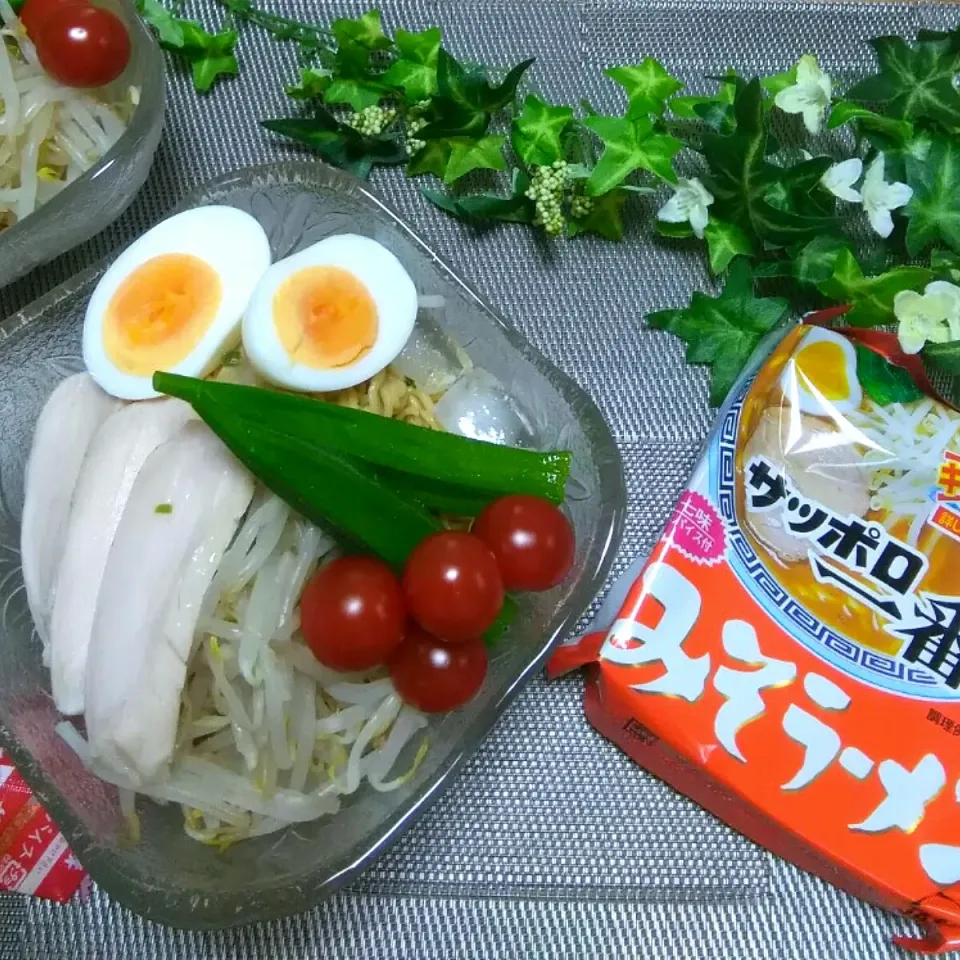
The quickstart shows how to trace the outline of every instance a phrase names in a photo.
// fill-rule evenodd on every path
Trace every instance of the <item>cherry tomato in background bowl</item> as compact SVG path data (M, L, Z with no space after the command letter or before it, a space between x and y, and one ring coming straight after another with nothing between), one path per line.
M543 591L558 585L571 570L575 554L575 543L572 525L560 509L545 499L527 495L510 495L493 502L480 514L471 531L487 545L496 557L505 588L520 591Z
M410 553L403 575L403 586L410 615L428 632L451 643L468 641L480 637L496 620L504 600L504 587L495 556L483 542L469 533L450 531L433 534L424 540Z
M53 7L44 18L30 16L39 23L32 37L41 65L52 78L67 86L78 88L98 87L110 83L121 75L129 63L131 51L131 41L125 26L119 18L107 10L75 3L62 3Z
M67 6L84 8L89 5L87 0L28 0L17 13L31 40L35 40L41 28L50 16L63 7Z
M480 691L487 672L487 654L482 640L474 639L454 644L446 643L427 633L416 625L412 625L407 637L389 660L389 672L397 691L406 703L426 713L439 713L451 711L470 701Z
M405 603L399 580L388 566L375 558L366 556L344 556L334 560L317 571L305 587L301 599L301 630L308 646L319 661L332 669L344 671L364 670L383 664L403 640L407 620Z

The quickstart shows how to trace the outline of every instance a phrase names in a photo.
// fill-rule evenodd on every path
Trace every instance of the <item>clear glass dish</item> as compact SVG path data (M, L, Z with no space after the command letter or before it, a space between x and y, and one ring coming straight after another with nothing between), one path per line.
M590 398L489 307L364 185L345 173L319 164L283 164L254 168L213 181L190 196L182 207L221 202L249 211L266 227L276 259L335 232L358 232L375 238L393 251L409 271L422 295L445 298L445 330L465 347L473 362L496 376L517 401L532 444L568 448L574 455L568 501L578 546L574 570L565 583L549 593L523 596L518 621L493 653L489 675L481 694L462 710L435 720L428 731L430 748L412 781L388 795L361 791L334 817L240 844L221 854L185 836L179 808L139 802L143 837L131 844L114 790L87 773L54 731L56 715L26 604L19 568L19 521L24 467L35 421L46 398L60 378L80 368L80 336L84 304L106 264L91 268L0 325L0 422L4 423L0 453L0 742L53 815L83 864L109 894L146 917L186 928L213 928L276 918L308 908L336 890L373 860L444 790L554 644L575 625L605 579L622 534L626 497L621 459L608 427Z
M97 234L123 213L145 181L160 139L164 120L165 80L163 55L152 34L139 18L132 0L105 0L101 5L119 15L128 29L132 44L130 67L107 90L120 98L130 85L140 88L140 99L128 128L110 151L94 166L63 191L20 223L0 232L0 288Z

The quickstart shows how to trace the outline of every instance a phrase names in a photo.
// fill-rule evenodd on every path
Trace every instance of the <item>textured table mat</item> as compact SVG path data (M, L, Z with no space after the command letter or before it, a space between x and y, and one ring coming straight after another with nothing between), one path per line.
M142 921L100 894L70 907L8 897L0 899L0 960L314 960L480 960L552 960L556 958L876 960L899 955L887 942L904 924L771 857L639 769L590 729L581 713L582 682L575 677L549 685L537 678L519 698L455 785L396 847L347 891L308 914L278 923L213 934L174 932ZM655 540L710 424L704 377L686 367L678 341L640 326L644 312L681 303L705 278L700 260L654 244L641 223L620 246L590 239L544 245L527 230L508 228L477 234L433 210L401 175L376 176L375 184L443 256L467 277L546 354L590 391L611 423L626 462L631 510L617 571ZM601 68L654 53L695 90L730 64L747 73L784 70L801 52L814 51L831 74L869 67L868 36L955 25L960 11L942 6L833 3L662 0L596 4L535 0L387 0L379 4L389 25L417 28L439 23L455 53L501 64L537 55L532 80L547 98L570 103L585 95L602 108L616 106L617 88L601 79ZM290 52L249 29L242 43L242 74L200 99L173 69L166 132L148 185L128 213L100 237L0 293L0 317L12 312L149 226L194 185L231 168L301 154L263 134L256 121L288 110L280 81L294 75ZM369 3L275 0L267 6L320 20L365 9ZM221 13L207 1L187 11L216 24Z

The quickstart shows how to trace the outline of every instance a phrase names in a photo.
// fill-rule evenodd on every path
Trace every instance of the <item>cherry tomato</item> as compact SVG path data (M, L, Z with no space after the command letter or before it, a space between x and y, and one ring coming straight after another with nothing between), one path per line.
M109 83L121 75L129 62L131 51L130 38L122 22L111 12L93 7L63 3L47 15L37 29L34 38L39 60L45 71L62 84L72 87L96 87Z
M20 19L31 40L37 35L49 16L62 7L67 6L84 7L88 5L86 0L28 0L19 12Z
M468 533L451 531L434 534L428 537L415 548L408 559L403 576L403 586L410 614L425 630L449 642L462 642L480 637L494 623L503 603L504 593L502 581L494 555L482 541Z
M462 643L447 644L413 624L406 639L390 658L388 666L392 680L400 696L409 704L426 713L440 713L455 709L472 699L482 686L487 670L487 655L482 639L473 639Z
M406 610L399 580L389 567L375 558L362 556L343 556L322 567L306 585L300 601L301 627L305 641L317 659L333 669L344 671L363 670L385 663L390 654L403 640L406 624Z
M510 495L497 500L485 509L474 524L472 532L486 544L496 557L506 590L542 591L555 586L562 581L572 566L575 550L574 536L571 524L561 511L547 500L527 495Z

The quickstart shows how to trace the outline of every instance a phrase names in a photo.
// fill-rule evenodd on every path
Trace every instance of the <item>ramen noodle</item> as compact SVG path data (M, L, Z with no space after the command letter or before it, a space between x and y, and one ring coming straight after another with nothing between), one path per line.
M923 939L899 938L900 945L933 953L960 946L960 575L960 413L935 396L927 381L896 349L895 337L798 325L736 385L659 542L626 593L613 622L557 650L549 665L551 675L590 664L585 707L590 722L639 762L756 841L849 892L919 920L926 930Z

